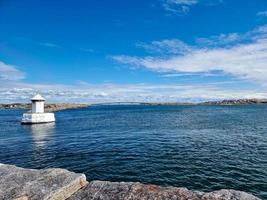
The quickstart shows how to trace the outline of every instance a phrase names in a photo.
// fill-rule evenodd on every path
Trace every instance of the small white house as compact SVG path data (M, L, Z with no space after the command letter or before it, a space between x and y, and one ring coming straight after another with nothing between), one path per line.
M21 123L24 124L33 124L44 123L55 122L55 118L54 113L45 113L44 110L44 105L45 99L39 94L38 94L31 99L32 103L32 108L31 112L24 113L22 119Z

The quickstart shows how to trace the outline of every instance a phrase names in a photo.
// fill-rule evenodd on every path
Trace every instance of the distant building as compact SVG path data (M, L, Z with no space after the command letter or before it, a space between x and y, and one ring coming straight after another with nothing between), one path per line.
M39 94L38 94L31 99L32 103L32 107L31 112L24 113L22 119L21 123L24 124L30 124L45 123L54 122L55 120L55 118L54 113L45 113L44 110L44 105L45 99Z

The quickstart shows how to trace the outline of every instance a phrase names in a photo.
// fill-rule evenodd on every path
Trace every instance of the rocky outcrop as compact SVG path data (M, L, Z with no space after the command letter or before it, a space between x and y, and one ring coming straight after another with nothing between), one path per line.
M123 182L92 181L84 188L69 198L69 200L87 200L91 199L104 200L259 200L259 198L247 193L239 191L231 190L220 190L208 193L206 193L195 191L191 191L185 188L169 187L163 187L152 185L147 185L139 183Z
M85 176L86 175L74 173L64 169L43 169L39 170L29 169L20 168L15 166L9 165L0 164L0 200L12 200L10 199L18 200L65 200L82 187L87 184Z
M267 99L237 99L233 100L227 100L217 101L213 101L201 103L199 104L208 105L241 105L258 104L265 104L267 103Z
M43 169L39 170L22 168L11 165L0 164L0 200L66 200L89 200L93 199L102 200L258 200L260 199L248 193L232 190L221 190L207 193L189 190L185 188L169 187L163 187L152 185L147 185L139 183L129 182L92 181L88 183L87 182L84 174L78 174L62 169Z
M89 106L88 104L84 104L68 103L58 103L54 104L45 104L45 112L54 112L62 110L71 109L75 109L88 107ZM31 109L31 104L14 103L12 104L0 104L0 109Z

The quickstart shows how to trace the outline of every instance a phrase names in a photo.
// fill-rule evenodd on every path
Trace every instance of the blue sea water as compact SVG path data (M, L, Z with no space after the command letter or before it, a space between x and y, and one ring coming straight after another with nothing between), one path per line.
M136 181L167 186L185 187L196 190L209 191L225 188L230 188L249 192L263 199L267 199L267 106L263 105L229 106L144 106L138 105L124 106L92 106L84 109L60 111L56 113L56 123L35 125L20 125L21 114L26 110L0 110L0 162L28 168L40 168L59 167L86 174L89 180L130 181Z

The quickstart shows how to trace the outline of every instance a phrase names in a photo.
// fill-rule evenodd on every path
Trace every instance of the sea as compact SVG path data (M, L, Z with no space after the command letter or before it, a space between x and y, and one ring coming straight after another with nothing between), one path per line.
M267 105L216 106L188 105L183 106L137 105L97 105L86 108L60 111L55 113L56 119L55 123L33 125L21 125L20 121L24 110L17 109L11 110L0 110L0 163L11 164L26 168L65 168L72 171L86 174L88 180L126 181L139 182L164 186L185 187L189 189L203 191L210 191L222 189L235 189L251 193L263 199L267 199Z

